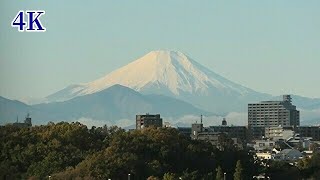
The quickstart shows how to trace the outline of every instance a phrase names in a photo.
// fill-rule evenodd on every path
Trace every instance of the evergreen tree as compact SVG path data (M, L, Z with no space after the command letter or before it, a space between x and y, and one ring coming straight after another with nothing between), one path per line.
M216 180L224 180L223 174L221 166L218 166L217 170L216 168Z
M150 176L146 179L149 180L161 180L157 177L153 176Z
M175 174L171 173L165 173L163 177L163 180L172 180L176 179Z
M234 180L243 180L243 168L242 167L241 162L239 159L237 162L235 171L234 176Z

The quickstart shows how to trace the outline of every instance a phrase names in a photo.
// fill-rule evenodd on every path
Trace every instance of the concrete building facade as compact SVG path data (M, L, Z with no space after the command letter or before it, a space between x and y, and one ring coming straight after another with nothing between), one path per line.
M271 139L275 141L282 139L282 140L286 140L293 136L294 136L295 133L292 127L283 127L279 126L277 127L266 127L265 130L265 137L269 139Z
M196 123L192 124L191 129L191 138L194 139L198 139L198 134L204 131L204 128L202 122L200 123Z
M177 129L180 133L185 135L186 136L191 138L192 128L190 127L177 127Z
M316 141L320 141L320 126L300 126L295 128L295 132L300 134L301 137L312 137L312 140Z
M209 129L214 132L218 132L227 134L229 138L238 138L244 140L248 139L247 138L246 130L247 132L247 130L245 126L210 126Z
M162 127L162 121L163 121L161 117L160 118L160 114L153 115L146 113L148 114L142 115L136 115L136 129L142 129L148 127Z
M201 117L201 122L192 124L191 129L191 136L190 134L191 139L195 139L207 141L218 148L221 148L219 144L219 141L220 137L225 136L229 138L233 141L234 146L238 148L243 148L243 144L246 140L246 127L244 126L227 126L227 123L225 118L223 119L222 124L221 126L211 126L208 128L204 128L203 126L202 119L202 115Z
M266 151L270 151L275 148L276 143L275 141L267 140L258 140L256 141L255 142L255 143L253 147L255 150L256 151L261 152L262 150L262 152Z
M290 95L283 95L283 101L262 101L258 103L254 103L248 104L248 124L249 128L252 132L253 138L258 138L264 136L265 132L264 131L266 127L275 127L279 126L286 127L295 127L300 125L300 114L298 110L296 110L296 106L292 104Z

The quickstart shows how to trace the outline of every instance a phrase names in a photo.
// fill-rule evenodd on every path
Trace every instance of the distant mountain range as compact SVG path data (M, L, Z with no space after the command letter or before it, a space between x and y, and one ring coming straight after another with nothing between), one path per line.
M64 101L76 97L94 93L101 91L113 85L118 84L131 88L143 94L159 94L172 97L186 101L199 108L218 113L226 113L232 111L245 110L247 101L255 101L263 98L267 99L271 97L270 95L257 92L253 90L232 82L201 65L187 56L180 52L170 51L152 51L139 59L97 80L83 84L72 85L62 90L47 97L47 102Z
M136 114L153 113L160 113L165 117L177 118L187 115L198 115L203 114L209 116L216 114L222 116L232 112L246 112L248 103L256 101L282 99L279 97L275 97L265 93L261 93L233 82L217 74L203 66L181 52L171 51L153 51L123 67L112 72L101 78L94 81L82 84L71 85L53 94L46 97L46 103L39 104L30 106L17 101L12 101L2 98L0 102L0 121L12 121L13 117L17 115L21 116L21 112L25 113L30 112L36 121L43 122L64 120L66 121L75 120L79 118L87 118L110 121L116 121L120 119L132 119L133 123ZM299 109L314 110L320 109L320 99L314 98L309 98L293 95L293 102Z
M14 116L19 115L21 118L28 113L30 113L35 123L40 124L44 122L54 121L70 121L85 118L97 120L108 120L110 123L120 119L130 119L134 122L136 114L155 113L159 113L163 116L169 117L179 117L188 114L196 114L213 115L213 113L207 112L194 107L190 104L180 100L161 95L143 95L129 88L119 85L114 85L104 90L91 94L76 97L67 101L61 102L45 103L31 106L20 102L6 99L1 97L0 106L0 118L5 120L5 124L11 122Z

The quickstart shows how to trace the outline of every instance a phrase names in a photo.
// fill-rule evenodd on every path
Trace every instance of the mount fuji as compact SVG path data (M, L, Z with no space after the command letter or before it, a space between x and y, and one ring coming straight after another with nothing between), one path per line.
M217 74L200 64L181 52L171 51L153 51L123 67L114 71L99 79L87 83L71 85L53 94L46 97L46 103L30 105L0 97L0 123L13 122L17 115L21 116L30 113L37 124L42 124L51 121L55 122L62 121L75 121L80 120L94 123L92 124L103 123L115 124L128 121L127 125L132 125L136 114L147 113L159 113L167 120L171 119L175 123L191 123L201 114L205 115L209 119L208 124L216 124L223 116L233 120L235 124L246 124L247 118L246 119L247 103L265 100L277 100L281 99L280 97L258 92L233 82ZM293 103L301 111L301 124L319 124L320 106L320 98L310 98L292 95Z
M65 101L80 96L96 93L117 84L128 87L143 94L155 94L173 97L190 103L197 107L211 112L220 113L226 113L232 111L244 111L246 108L246 103L263 98L268 98L270 95L258 92L235 83L217 74L200 64L181 52L160 50L158 51L153 51L134 61L123 67L112 72L101 78L88 83L72 85L47 97L48 102L54 102Z

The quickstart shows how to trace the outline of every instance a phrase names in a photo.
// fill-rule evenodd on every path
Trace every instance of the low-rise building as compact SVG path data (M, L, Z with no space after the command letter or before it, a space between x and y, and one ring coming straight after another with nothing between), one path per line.
M299 134L301 138L302 137L310 137L315 141L319 141L320 139L320 126L299 126L295 128L293 127L286 127L278 126L276 127L266 127L265 130L265 137L268 138L276 140L281 139L285 140L289 138L294 136L294 134Z
M295 135L289 138L284 142L290 145L290 146L296 148L300 148L309 149L311 144L312 144L312 138L310 137L303 137L299 134L295 134Z
M211 126L208 128L204 128L203 126L202 119L202 115L200 123L195 122L197 123L192 124L191 131L191 136L190 134L191 139L195 139L208 141L209 142L218 148L221 148L219 142L221 136L224 136L224 138L229 138L229 140L232 140L233 146L242 150L244 142L246 138L245 136L246 128L245 126L227 126L226 120L224 118L222 122L223 126ZM183 130L185 129L180 129Z
M162 117L161 119L160 114L152 115L147 113L146 115L136 115L136 129L142 129L148 127L162 127Z
M229 126L228 127L227 122L225 118L222 121L222 125L218 126L209 126L209 129L210 131L224 133L228 135L228 137L233 138L238 138L242 140L243 142L246 141L247 137L247 130L246 126Z
M295 128L295 132L300 134L300 136L305 137L313 137L311 138L315 141L320 141L320 126L300 126Z
M276 159L274 160L289 160L289 161L301 159L303 156L303 154L299 151L295 149L285 149L280 152L281 153L276 154L274 158Z
M279 126L277 127L266 127L265 130L265 138L271 139L275 141L282 140L286 140L294 135L293 127L285 127Z
M273 148L274 150L275 144L276 146L275 141L267 140L258 140L256 141L255 142L255 143L253 147L255 150L255 151L259 152L263 151L263 152L267 151L271 151Z
M190 127L177 127L177 130L181 133L187 136L187 137L191 137L191 131L192 131Z
M24 121L25 122L19 122L17 117L17 122L16 122L11 125L18 127L31 127L32 125L32 120L29 113L28 113Z
M202 121L202 114L201 116L201 121L202 122L198 123L197 122L191 125L191 138L194 139L198 139L198 134L204 131L204 129Z
M209 142L213 145L216 146L218 146L219 142L219 136L222 134L218 132L212 132L206 131L208 132L200 132L197 134L197 138L196 136L195 139L208 141Z

